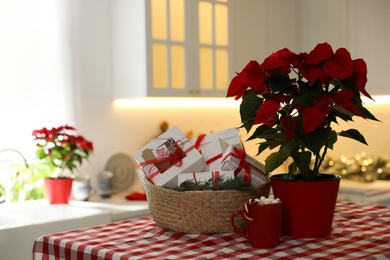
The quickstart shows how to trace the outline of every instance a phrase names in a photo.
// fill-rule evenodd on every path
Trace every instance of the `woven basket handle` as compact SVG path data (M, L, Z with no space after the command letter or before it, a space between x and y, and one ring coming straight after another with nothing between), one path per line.
M235 225L235 221L234 220L237 215L240 215L245 218L245 212L243 211L237 211L233 212L230 219L231 223L232 226L237 233L246 238L249 239L249 235L240 229Z

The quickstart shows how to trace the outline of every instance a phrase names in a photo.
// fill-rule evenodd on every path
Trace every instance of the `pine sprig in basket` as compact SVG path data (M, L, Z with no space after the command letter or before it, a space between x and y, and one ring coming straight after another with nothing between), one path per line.
M189 179L181 183L175 190L178 191L186 191L207 190L235 190L249 192L254 192L257 190L249 182L245 182L239 179L233 178L224 178L223 176L219 176L216 178L211 178L205 181L200 181L196 182L192 179Z

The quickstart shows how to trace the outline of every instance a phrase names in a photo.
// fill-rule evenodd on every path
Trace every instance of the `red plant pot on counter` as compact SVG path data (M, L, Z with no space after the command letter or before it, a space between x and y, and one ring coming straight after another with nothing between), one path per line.
M44 187L45 195L48 200L50 204L68 204L71 195L73 179L71 178L45 178L44 181Z

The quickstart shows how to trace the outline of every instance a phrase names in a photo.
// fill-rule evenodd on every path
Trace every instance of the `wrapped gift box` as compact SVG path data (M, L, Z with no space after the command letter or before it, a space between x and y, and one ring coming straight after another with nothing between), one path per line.
M199 152L177 127L173 127L134 153L133 155L135 159L148 179L156 185L171 188L176 188L178 182L177 175L181 172L199 172L205 170L205 163L203 157Z
M227 149L229 145L234 146L232 147L242 148L241 139L239 133L238 128L232 128L206 135L202 135L197 138L190 140L202 155L205 161L206 165L205 171L219 171L221 166L223 152Z
M222 157L221 170L224 171L230 171L230 170L234 171L236 178L240 178L245 181L250 181L252 186L258 186L265 183L269 182L269 177L265 175L265 166L254 158L250 156L245 153L244 149L236 148L230 145L223 154Z
M235 178L234 173L234 171L211 171L209 172L202 172L184 173L180 173L178 176L178 184L180 187L180 184L188 180L192 180L196 182L194 183L199 183L208 181L208 180L212 179L213 184L215 179L220 176L224 178L226 180L230 178Z

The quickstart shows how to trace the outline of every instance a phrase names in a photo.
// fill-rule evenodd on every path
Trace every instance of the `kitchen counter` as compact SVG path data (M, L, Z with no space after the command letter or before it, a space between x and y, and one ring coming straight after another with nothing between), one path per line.
M340 183L338 198L339 201L348 201L353 202L370 204L377 205L383 205L390 206L390 181L379 180L369 183L348 180L342 179Z
M111 216L113 222L136 218L140 217L149 216L149 212L148 205L147 201L136 201L128 200L121 196L112 196L111 198L103 199L99 197L94 197L87 201L78 201L70 200L69 205L84 207L104 209L110 212Z

